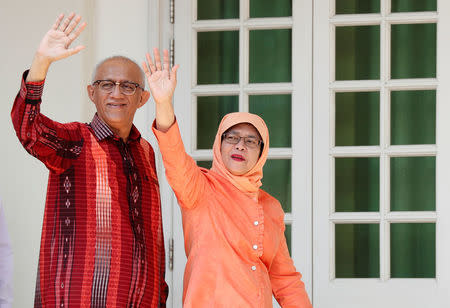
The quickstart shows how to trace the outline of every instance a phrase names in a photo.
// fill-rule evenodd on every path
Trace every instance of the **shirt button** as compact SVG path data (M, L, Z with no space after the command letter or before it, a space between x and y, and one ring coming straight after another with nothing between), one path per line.
M253 249L256 250L258 249L258 246L257 245L253 245Z
M254 225L256 226L260 223L258 221L254 221Z
M253 266L251 267L252 271L256 271L256 266Z

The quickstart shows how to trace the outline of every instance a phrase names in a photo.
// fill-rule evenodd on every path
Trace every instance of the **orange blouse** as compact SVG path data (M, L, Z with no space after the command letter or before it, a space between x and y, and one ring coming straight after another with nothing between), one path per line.
M176 195L181 208L187 260L184 277L183 307L272 307L272 293L282 307L312 307L301 279L301 274L297 272L289 255L284 234L284 213L278 201L263 190L259 191L258 203L239 190L226 179L213 171L198 167L195 162L185 151L176 121L166 133L159 132L153 124L153 131L158 141L166 171L167 178Z

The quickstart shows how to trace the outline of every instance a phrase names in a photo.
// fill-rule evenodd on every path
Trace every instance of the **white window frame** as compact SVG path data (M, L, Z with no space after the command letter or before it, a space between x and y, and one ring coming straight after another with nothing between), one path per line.
M212 150L196 150L196 96L216 94L227 95L239 95L239 111L248 111L248 95L257 94L292 94L292 148L274 148L269 150L269 158L277 159L292 158L292 213L286 214L285 221L292 224L292 256L297 269L302 273L308 294L312 295L312 209L311 205L312 193L312 153L311 149L312 125L312 1L293 1L293 16L285 18L249 19L243 12L249 12L249 0L240 0L241 18L223 21L196 21L196 0L189 1L175 1L176 20L174 29L175 45L175 63L181 64L178 74L178 83L174 98L174 106L186 150L195 160L212 160ZM292 82L273 84L248 84L248 45L249 29L285 29L292 28ZM195 32L206 29L210 31L225 30L239 30L239 75L240 85L196 85L196 52L197 44ZM186 259L184 251L180 210L175 209L173 213L173 232L175 241L174 252L174 294L174 303L181 303L182 289L182 280ZM175 199L173 206L177 207Z
M438 1L438 13L433 12L406 14L402 13L390 14L390 0L381 0L381 13L377 14L333 16L335 0L315 0L314 13L314 74L313 151L314 155L313 176L313 196L314 212L313 230L314 252L314 302L316 307L443 307L449 303L449 297L444 290L450 288L450 272L447 260L450 254L449 246L444 242L450 230L450 209L444 205L450 200L449 189L444 186L450 181L446 171L450 165L450 142L442 134L450 130L449 121L444 121L450 107L445 102L450 86L449 70L444 69L450 63L446 58L450 47L445 33L449 23L450 7L448 1ZM436 222L436 279L389 279L389 222ZM403 23L424 23L437 21L437 78L402 80L389 80L390 24ZM429 156L436 156L436 212L389 212L385 205L389 203L389 157L402 155ZM389 96L391 90L415 90L436 89L437 119L436 145L400 146L389 146L390 118ZM346 157L371 156L380 157L380 211L375 213L334 213L334 157ZM334 222L347 223L380 223L380 279L335 279L334 268ZM334 147L334 93L349 91L380 91L380 146L360 147ZM380 81L334 81L335 34L334 30L336 25L373 25L380 24Z

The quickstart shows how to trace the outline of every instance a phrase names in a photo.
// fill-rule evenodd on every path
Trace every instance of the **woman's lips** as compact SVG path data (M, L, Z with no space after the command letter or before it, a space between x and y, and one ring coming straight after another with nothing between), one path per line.
M232 157L231 158L236 161L243 161L245 160L243 156L242 155L234 154L230 156Z

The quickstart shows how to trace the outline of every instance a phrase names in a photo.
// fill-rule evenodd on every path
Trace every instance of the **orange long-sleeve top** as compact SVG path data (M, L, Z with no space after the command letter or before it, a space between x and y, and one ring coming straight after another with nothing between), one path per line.
M168 181L175 193L181 208L187 260L184 277L183 307L272 307L272 293L282 307L294 307L309 308L311 305L299 272L297 272L290 257L284 235L284 213L279 202L267 193L260 189L258 203L243 193L226 179L213 171L198 167L195 162L185 151L176 121L166 133L158 131L153 124L153 131L158 141L164 164Z

